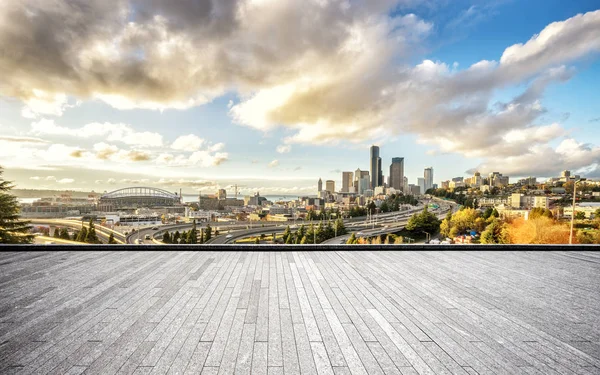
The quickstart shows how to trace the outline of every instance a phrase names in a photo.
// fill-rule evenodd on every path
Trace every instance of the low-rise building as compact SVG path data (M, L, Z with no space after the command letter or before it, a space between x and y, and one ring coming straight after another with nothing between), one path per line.
M596 210L600 209L600 203L596 202L583 202L576 204L575 212L584 212L586 218L588 219L593 218ZM573 206L564 207L563 216L567 217L571 217L573 214Z

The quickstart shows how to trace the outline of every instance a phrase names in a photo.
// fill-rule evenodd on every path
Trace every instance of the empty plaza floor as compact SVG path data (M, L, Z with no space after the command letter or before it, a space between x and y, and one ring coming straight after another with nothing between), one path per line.
M600 252L412 252L408 251L228 252L59 252L0 253L0 374L30 374L348 374L600 374Z

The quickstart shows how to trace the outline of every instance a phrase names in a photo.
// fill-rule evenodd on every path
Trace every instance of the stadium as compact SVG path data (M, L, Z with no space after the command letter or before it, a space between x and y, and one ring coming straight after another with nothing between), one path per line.
M102 195L99 200L98 205L99 211L108 212L137 209L138 208L153 208L158 207L173 206L181 203L180 197L176 193L172 193L162 189L147 187L129 187L110 192Z

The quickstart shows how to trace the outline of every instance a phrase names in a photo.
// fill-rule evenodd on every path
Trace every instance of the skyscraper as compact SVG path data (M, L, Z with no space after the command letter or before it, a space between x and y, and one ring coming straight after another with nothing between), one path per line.
M390 166L389 179L389 183L390 187L398 191L403 191L404 185L404 157L394 157Z
M424 194L425 190L426 192L425 185L425 179L423 178L417 178L417 185L419 188L420 194Z
M353 172L342 172L342 187L341 191L344 192L348 192L353 191Z
M363 194L364 190L369 188L370 180L369 175L369 171L362 171L361 169L357 169L355 172L354 177L354 192L358 193L359 194ZM367 179L367 184L365 188L363 185L363 179Z
M381 157L378 157L377 160L378 179L378 185L376 186L383 186L384 184L384 177L382 171L382 161Z
M379 147L374 145L370 149L370 166L371 188L373 189L378 186L380 178L379 176L380 166Z
M431 167L429 167L424 169L424 173L425 187L424 185L425 191L426 191L432 188L433 186L433 168Z
M327 180L326 183L326 191L331 192L329 193L334 193L335 191L335 181L331 180Z
M319 178L318 183L318 192L321 192L322 191L323 183L321 178Z

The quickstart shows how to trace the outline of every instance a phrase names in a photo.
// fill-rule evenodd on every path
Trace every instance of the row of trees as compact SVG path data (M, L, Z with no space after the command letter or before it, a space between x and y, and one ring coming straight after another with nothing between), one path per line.
M456 203L464 206L470 208L479 208L479 199L460 193L468 189L464 187L458 187L451 191L443 188L435 189L428 189L426 193L434 196L455 201ZM495 195L494 193L490 195Z
M432 235L438 232L440 225L440 221L434 213L428 211L427 205L420 213L413 214L405 227L405 231L412 237L418 237L424 234ZM353 232L347 241L347 244L400 244L404 242L404 237L392 234L378 236L371 238L358 237Z
M192 228L188 231L181 232L177 231L172 234L166 231L163 236L162 242L166 244L204 244L212 238L213 234L213 230L209 223L206 226L206 228L202 228L198 231L196 226L196 222L194 221ZM219 230L214 230L214 235L219 235Z
M53 238L61 239L79 242L91 244L102 244L96 232L95 225L91 219L90 220L87 227L82 226L82 228L78 231L73 232L71 237L66 227L56 228L54 231ZM108 240L108 244L115 244L117 243L114 238L114 234L111 232Z
M345 235L347 232L342 219L338 218L335 222L328 221L326 224L320 223L317 225L301 225L296 231L292 231L290 227L287 226L282 236L283 243L288 244L316 244L321 243L336 236Z

